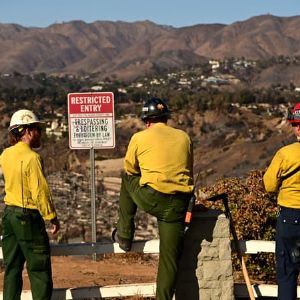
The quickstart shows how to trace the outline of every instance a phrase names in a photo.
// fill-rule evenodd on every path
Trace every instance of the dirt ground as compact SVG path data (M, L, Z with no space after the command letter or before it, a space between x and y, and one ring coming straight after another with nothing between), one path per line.
M124 284L137 283L148 283L155 282L157 267L157 257L148 255L132 254L112 254L99 257L98 256L96 262L90 256L86 257L52 257L52 264L54 288L70 288L81 287L100 286ZM25 290L30 289L28 277L26 270L23 273L24 284L23 286ZM0 272L0 289L3 289L3 277L4 273L2 269Z

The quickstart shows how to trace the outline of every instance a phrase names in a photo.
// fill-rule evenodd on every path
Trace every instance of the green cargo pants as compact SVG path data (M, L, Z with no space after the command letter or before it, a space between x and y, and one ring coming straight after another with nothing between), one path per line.
M25 260L31 285L31 289L33 300L50 300L53 288L51 267L49 239L46 231L44 221L37 210L26 210L27 213L24 213L22 208L10 206L6 206L4 212L2 221L3 231L3 238L2 242L4 263L5 266L3 300L20 300L23 282L22 276Z
M140 177L123 174L119 203L119 219L117 225L117 231L119 236L123 238L133 240L135 228L134 219L136 213L137 207L142 210L156 217L158 222L158 226L160 239L160 253L157 280L156 300L171 300L173 296L176 282L176 278L179 258L182 250L184 233L184 219L188 204L188 201L192 195L183 193L173 194L163 194L147 186L139 186Z

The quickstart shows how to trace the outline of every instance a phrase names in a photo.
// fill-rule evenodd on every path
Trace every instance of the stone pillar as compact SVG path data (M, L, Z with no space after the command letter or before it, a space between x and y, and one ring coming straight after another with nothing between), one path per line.
M234 299L234 287L232 267L229 221L221 211L217 210L209 210L207 211L194 213L192 223L186 235L182 257L179 265L178 280L176 290L176 300L230 300Z

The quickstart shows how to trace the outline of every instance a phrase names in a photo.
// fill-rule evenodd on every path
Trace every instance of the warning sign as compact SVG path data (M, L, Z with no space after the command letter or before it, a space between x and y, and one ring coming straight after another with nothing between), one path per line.
M72 93L68 94L68 112L69 134L69 145L71 149L88 149L92 148L99 149L115 148L115 133L114 110L114 97L112 92L102 92L100 93Z

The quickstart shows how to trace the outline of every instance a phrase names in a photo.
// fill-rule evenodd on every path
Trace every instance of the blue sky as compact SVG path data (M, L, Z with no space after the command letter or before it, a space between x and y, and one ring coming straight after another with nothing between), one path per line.
M236 21L242 21L254 16L265 14L270 14L278 16L293 16L300 15L300 0L189 0L0 0L0 23L14 23L29 27L46 27L54 23L67 22L73 20L82 20L89 23L99 20L123 21L132 22L136 21L149 20L161 25L171 25L176 27L180 27L198 24L217 23L230 24Z

